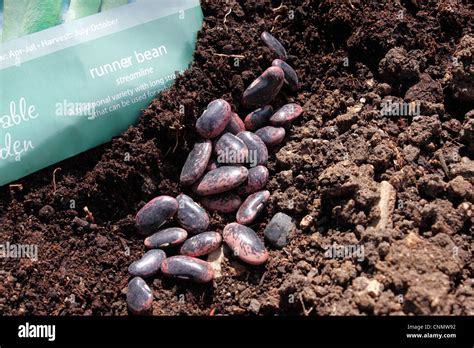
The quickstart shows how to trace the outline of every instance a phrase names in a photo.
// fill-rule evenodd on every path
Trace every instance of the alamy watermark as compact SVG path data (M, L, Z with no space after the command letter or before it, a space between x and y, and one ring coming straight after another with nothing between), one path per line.
M82 116L86 117L91 120L95 119L97 117L96 108L96 103L90 102L71 102L66 100L61 101L63 102L56 103L56 113L55 111L56 116Z
M381 116L405 117L410 116L408 117L420 116L420 102L416 101L408 103L406 102L392 102L392 100L387 100L389 101L381 103Z
M327 246L323 247L325 250L324 256L327 258L344 259L356 259L360 262L364 261L365 255L364 246L359 244L351 244L343 245L334 243L334 244Z
M255 167L257 164L257 150L249 150L247 155L239 151L235 151L228 148L224 148L226 150L218 151L217 156L217 163L222 164L245 164L243 163L249 164L250 167Z
M0 245L0 258L16 258L14 259L27 258L37 262L38 259L38 246L33 244L12 244L9 242L4 243Z

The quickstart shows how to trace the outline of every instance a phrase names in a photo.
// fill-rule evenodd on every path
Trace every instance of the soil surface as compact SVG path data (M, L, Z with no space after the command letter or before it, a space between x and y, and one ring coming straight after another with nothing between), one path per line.
M157 277L148 281L155 295L154 315L286 314L309 315L398 315L421 314L474 315L474 271L472 234L474 179L474 7L455 0L424 7L422 1L374 2L364 5L354 1L252 1L203 1L205 21L199 36L193 66L145 110L138 123L109 143L17 181L22 187L8 185L0 188L0 242L39 245L39 261L0 259L0 313L10 315L128 315L125 299L128 265L145 253L144 245L134 226L134 215L149 199L162 194L177 196L182 190L177 180L186 157L197 137L193 124L211 100L224 97L243 118L249 112L240 106L243 91L275 58L260 40L261 31L271 31L287 48L290 63L297 70L302 85L296 94L285 87L273 103L274 108L293 101L302 105L305 113L291 126L282 145L270 151L269 205L252 227L263 238L263 229L274 214L281 211L295 218L298 229L291 235L290 244L280 251L269 247L270 259L264 266L247 266L227 254L221 265L222 276L212 284L202 285ZM381 109L391 102L397 106L404 102L419 108L419 116L381 115ZM233 216L211 214L211 228L220 232ZM328 254L327 247L333 245L333 250L353 247L351 254ZM94 217L94 224L84 224L86 206Z

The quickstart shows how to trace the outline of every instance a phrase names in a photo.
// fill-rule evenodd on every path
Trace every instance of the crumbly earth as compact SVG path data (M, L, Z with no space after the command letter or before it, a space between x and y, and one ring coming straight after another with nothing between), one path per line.
M275 58L258 37L263 30L271 31L287 48L290 63L300 75L301 87L296 94L285 88L273 102L274 108L295 101L304 107L304 115L291 126L283 144L270 152L268 190L272 193L267 208L252 227L262 238L264 228L274 214L281 211L293 217L298 225L287 246L281 250L270 249L269 263L256 267L241 263L225 252L219 277L214 284L200 285L158 277L149 281L155 297L153 308L154 315L286 314L309 315L398 315L423 314L474 315L474 273L472 232L474 169L473 155L474 113L474 8L452 0L426 7L416 1L384 2L362 5L348 1L283 1L220 1L203 1L205 19L191 68L145 110L138 123L111 142L17 181L23 188L7 186L0 188L0 242L39 244L39 261L0 259L0 313L10 315L128 315L125 299L128 265L144 253L143 238L136 233L133 215L150 199L160 194L176 195L183 191L177 180L185 158L197 138L193 125L208 103L215 98L225 98L242 117L249 111L240 107L242 92ZM381 116L381 108L388 103L411 102L419 106L419 116ZM211 228L219 232L234 217L211 214ZM353 254L326 253L331 244L336 249L346 246ZM95 224L84 223L86 206L93 215Z

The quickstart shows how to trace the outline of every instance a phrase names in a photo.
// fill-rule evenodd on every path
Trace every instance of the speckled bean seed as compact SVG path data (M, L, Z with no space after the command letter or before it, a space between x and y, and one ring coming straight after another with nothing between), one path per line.
M247 107L255 107L257 108L267 104L272 101L279 92L284 82L284 73L281 68L272 66L267 69L255 80L252 83L243 93L243 104Z
M242 203L241 198L237 194L233 193L224 193L219 195L209 196L203 197L200 202L206 209L223 213L229 213L236 212Z
M147 313L151 308L153 300L153 296L152 292L150 288L142 278L138 277L133 277L128 284L127 297L126 299L128 307L131 313L139 315Z
M143 255L142 258L134 262L129 266L128 271L130 275L134 276L138 276L144 278L149 277L155 274L159 271L162 262L166 257L165 251L158 249L154 249L150 250Z
M248 161L252 166L259 165L265 165L268 160L268 151L266 146L264 142L255 134L248 131L237 134L238 139L239 138L246 144L249 151Z
M183 243L186 239L188 234L186 230L181 228L173 227L159 231L148 237L144 241L144 243L147 248L161 248L168 247L176 245Z
M208 254L217 249L221 245L222 239L221 235L216 232L205 232L192 237L184 242L180 250L180 254L193 257L197 257Z
M292 91L296 91L297 90L299 86L299 82L298 77L296 72L289 64L284 61L280 59L276 59L272 62L272 66L277 66L281 68L283 70L285 78L285 81L289 86Z
M228 132L228 133L223 134L215 144L214 151L217 156L217 162L220 164L226 163L229 164L241 164L246 163L248 156L248 149L245 143L239 138L232 134Z
M254 111L248 114L245 118L244 122L246 130L248 130L252 131L262 127L263 126L267 123L273 112L273 108L269 105L267 105Z
M247 198L242 204L237 212L236 216L236 220L239 224L246 225L252 223L262 211L267 201L270 196L270 192L266 190L265 191L261 191L251 194Z
M268 181L269 173L268 169L264 166L260 165L249 169L248 178L246 183L242 186L237 189L237 193L241 195L245 195L259 191L263 189Z
M191 280L200 283L204 283L208 282L212 280L214 276L214 271L211 265L207 262L200 259L182 255L173 256L166 259L162 262L161 269L165 275L182 279Z
M143 235L148 235L154 232L176 213L178 208L178 203L175 198L168 196L158 196L150 201L143 207L140 210L137 214L135 220L138 232Z
M263 32L261 35L261 38L265 45L268 47L277 54L278 58L285 60L287 59L287 54L286 50L279 40L274 37L274 36L267 32Z
M205 174L203 178L199 182L194 185L193 189L196 194L203 196L213 195L227 191L239 186L241 184L247 179L248 173L247 167L239 166L222 166Z
M274 146L279 144L283 141L286 132L284 128L282 127L265 126L265 127L259 129L254 133L261 138L264 143L268 146Z
M286 124L292 121L297 118L302 114L303 110L301 106L292 102L291 104L287 104L282 107L273 114L270 118L270 123L275 126L281 126Z
M224 99L218 99L211 102L196 123L196 129L199 134L204 138L212 138L216 137L224 131L231 119L232 115L231 107Z
M193 148L189 154L183 167L181 172L180 179L181 184L186 186L191 185L197 181L201 177L205 170L211 156L212 152L212 142L209 140L203 140L196 143Z
M267 250L265 248L263 243L252 229L244 225L236 223L231 223L226 225L223 231L223 238L226 243L238 258L247 263L254 265L259 265L267 261L269 255Z
M180 226L190 233L200 233L206 231L209 225L209 218L207 212L198 204L190 197L184 194L180 194L177 199L179 205L177 215L177 220Z
M232 113L232 116L230 121L226 128L227 131L235 135L236 134L240 132L245 130L245 126L244 123L238 114L234 113Z

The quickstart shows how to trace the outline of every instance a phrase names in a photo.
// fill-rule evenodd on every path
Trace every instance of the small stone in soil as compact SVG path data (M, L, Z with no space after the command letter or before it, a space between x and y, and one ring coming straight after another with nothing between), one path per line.
M265 248L263 243L252 229L244 225L236 223L231 223L226 225L223 231L223 239L237 257L248 264L259 265L267 261L269 255L267 250Z
M237 187L245 181L248 175L248 169L242 166L223 166L225 167L220 167L205 174L203 178L199 182L194 185L193 189L196 194L203 196L213 195L227 191Z
M265 106L254 111L250 113L246 116L244 122L246 131L247 130L253 131L255 130L262 127L263 126L267 123L273 112L273 108L269 105L265 105Z
M237 137L241 139L246 144L249 151L248 161L251 166L260 165L265 165L268 160L268 150L264 142L255 134L248 131L237 134Z
M248 149L245 143L239 138L229 132L222 135L216 143L214 147L214 151L217 156L217 162L220 164L226 163L233 164L241 164L246 163L248 156Z
M161 266L162 261L166 258L165 252L159 249L150 250L143 255L142 258L134 262L129 266L128 271L131 276L136 276L144 278L150 277L158 272Z
M282 248L287 245L289 241L289 237L291 233L296 227L291 217L283 213L279 212L280 213L275 214L264 230L265 239L276 248Z
M178 211L178 203L175 198L168 196L158 196L146 204L136 215L136 226L140 234L145 235L153 233Z
M230 121L226 128L227 131L235 135L236 134L242 131L245 131L245 127L244 123L238 114L234 113L233 113Z
M220 234L216 232L205 232L192 237L185 241L180 250L180 254L193 257L197 257L201 256L206 255L219 248L222 242L222 238Z
M142 278L138 277L134 277L128 284L127 296L126 297L128 307L131 313L139 315L147 313L151 308L153 300L153 296L152 292L150 288Z
M176 218L180 226L190 233L200 233L206 231L209 225L209 217L206 211L190 197L184 194L181 194L176 197L179 205L177 214Z
M228 102L222 99L217 99L208 104L207 108L201 116L196 123L196 129L199 134L204 138L212 138L216 137L223 132L231 120L232 114L231 108Z
M186 186L191 185L197 181L201 177L205 170L211 156L212 152L212 142L209 140L203 140L196 143L193 148L189 154L183 167L181 172L180 179L181 184Z
M214 276L214 271L209 263L200 259L182 255L170 257L164 260L161 266L161 270L165 275L182 279L191 280L200 283L204 283L208 282L212 280Z
M242 101L243 101L244 106L258 108L271 102L280 91L284 82L284 73L282 69L278 67L269 67L255 80L251 84L244 92Z
M285 136L285 129L282 127L265 126L265 127L259 129L254 133L261 138L264 143L268 146L275 146L281 143L283 140Z
M245 195L259 191L263 189L268 181L269 173L268 169L264 166L260 165L249 169L247 182L244 185L237 188L237 193L240 195Z
M278 58L285 60L287 59L287 54L286 50L279 40L274 37L274 36L267 32L263 32L261 35L261 38L265 45L268 47L277 54Z
M281 68L283 70L285 78L285 81L289 86L292 91L296 91L298 89L299 83L298 77L296 72L289 64L284 61L280 59L276 59L272 62L272 66L277 66Z
M275 112L270 118L270 123L274 126L282 126L289 123L297 118L302 114L303 110L300 105L294 103L290 103L285 105Z
M187 231L182 228L175 227L171 227L157 232L150 236L145 239L144 243L147 248L161 248L168 247L176 245L183 243L186 239L188 235Z
M236 219L237 223L244 225L250 224L254 221L264 208L265 204L270 196L270 192L267 190L254 193L248 196L246 200L241 205L236 215Z
M207 196L202 198L200 202L205 208L209 210L214 211L221 213L232 213L237 211L242 203L241 199L238 195L234 193L228 192L229 193L224 193L212 196Z

